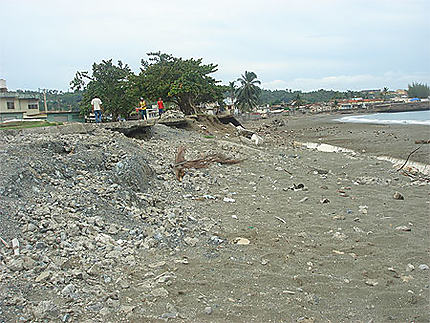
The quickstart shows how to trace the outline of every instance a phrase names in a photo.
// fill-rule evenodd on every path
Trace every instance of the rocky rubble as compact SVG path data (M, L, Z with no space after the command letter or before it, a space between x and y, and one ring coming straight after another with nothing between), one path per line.
M168 110L161 115L161 120L164 121L174 119L183 119L185 116L183 112L176 110Z
M109 130L97 129L90 134L5 136L0 142L0 191L2 196L0 237L9 245L0 244L0 294L5 296L0 303L0 316L7 320L32 321L43 320L82 321L89 318L103 321L109 317L127 317L143 315L144 310L124 300L124 294L135 293L154 298L164 298L169 294L163 286L171 284L176 275L168 270L165 263L146 263L144 254L157 249L169 249L174 255L182 245L195 245L210 227L193 212L192 201L186 194L198 193L211 183L204 170L185 176L183 183L176 182L171 167L176 149L171 140L186 144L193 134L156 125L153 140L139 141ZM13 240L19 242L19 254L8 242ZM173 265L187 264L187 260L179 257ZM160 149L166 139L171 142Z

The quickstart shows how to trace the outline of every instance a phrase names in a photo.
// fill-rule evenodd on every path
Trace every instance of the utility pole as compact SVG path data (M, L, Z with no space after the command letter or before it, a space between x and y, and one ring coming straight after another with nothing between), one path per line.
M43 92L44 98L44 108L46 115L47 113L47 105L46 94L46 90L45 88Z

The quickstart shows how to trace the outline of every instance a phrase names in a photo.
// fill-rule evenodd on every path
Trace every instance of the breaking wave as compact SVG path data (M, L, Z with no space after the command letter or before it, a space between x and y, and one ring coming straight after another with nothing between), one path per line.
M410 125L430 125L430 110L423 111L404 112L390 113L379 113L366 115L352 116L346 116L335 120L340 122L355 123L387 124Z

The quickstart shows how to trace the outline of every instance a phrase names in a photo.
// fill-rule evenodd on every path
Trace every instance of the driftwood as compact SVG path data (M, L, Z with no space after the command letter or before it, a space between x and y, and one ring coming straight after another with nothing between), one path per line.
M397 171L399 171L403 169L406 165L408 162L408 161L412 154L419 150L422 146L422 145L412 151L408 156L404 163Z
M417 140L416 139L415 144L430 144L430 140Z
M8 248L10 248L8 243L3 239L0 237L0 242L1 242Z
M197 169L209 167L208 166L213 163L217 163L230 165L235 164L242 162L242 160L234 159L229 159L224 156L220 154L214 154L208 155L198 159L192 160L188 160L190 161L185 160L185 147L179 146L177 152L175 159L175 163L173 167L176 177L180 182L185 174L185 169L189 168L193 168Z

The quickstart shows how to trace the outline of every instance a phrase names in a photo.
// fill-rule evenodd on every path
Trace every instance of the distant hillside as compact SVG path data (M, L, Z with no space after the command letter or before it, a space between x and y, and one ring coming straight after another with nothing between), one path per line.
M47 90L46 93L47 107L48 111L79 111L79 104L82 99L82 92L64 92L56 90ZM38 97L40 101L39 108L42 111L44 111L44 99L43 92L24 90L19 90L16 92L34 95Z
M382 93L378 90L348 91L342 92L341 91L325 90L321 89L316 91L307 92L287 90L269 90L263 89L260 96L259 103L263 105L266 104L280 104L284 103L286 104L290 103L298 98L306 103L325 102L332 100L349 99L349 98L360 97L366 99L382 98ZM388 93L387 98L391 97Z

